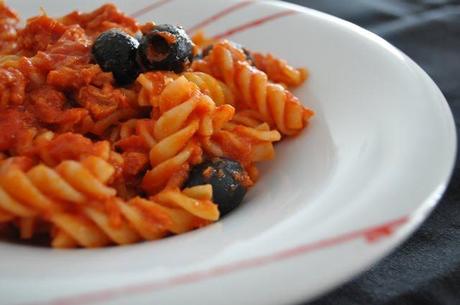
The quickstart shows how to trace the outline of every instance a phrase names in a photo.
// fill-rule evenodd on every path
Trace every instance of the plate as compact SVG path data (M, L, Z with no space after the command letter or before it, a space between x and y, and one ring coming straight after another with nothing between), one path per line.
M295 91L304 103L316 110L316 115L308 129L299 136L277 145L277 159L263 165L260 183L249 192L243 206L218 223L190 233L154 242L105 249L63 251L1 243L0 248L0 301L6 304L216 304L278 304L293 303L313 298L348 280L387 254L412 233L433 208L445 189L452 171L456 150L456 134L451 112L442 94L430 78L408 57L379 37L353 24L319 12L280 2L264 1L149 0L131 1L113 1L124 11L134 15L141 21L154 20L158 23L176 23L192 30L203 27L208 35L228 38L256 51L271 52L287 60L295 66L307 66L312 74L308 83ZM77 8L68 1L48 0L39 1L19 0L10 3L24 17L36 15L41 5L49 15L58 16ZM103 2L95 0L78 1L78 10L92 10Z

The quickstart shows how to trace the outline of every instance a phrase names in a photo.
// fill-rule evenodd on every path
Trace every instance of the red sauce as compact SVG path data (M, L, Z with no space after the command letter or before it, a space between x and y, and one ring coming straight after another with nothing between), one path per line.
M139 30L139 26L134 19L125 15L117 9L114 4L105 4L93 12L87 13L83 13L75 11L61 18L61 22L66 25L72 25L77 24L83 28L89 35L93 37L111 28L120 28L133 35Z
M41 130L47 129L58 133L75 132L76 134L62 134L52 141L49 146L51 157L61 160L66 159L74 159L81 154L90 153L95 143L79 134L87 135L89 123L105 118L121 108L131 108L129 94L123 89L115 88L112 74L103 72L98 65L92 62L91 49L94 39L101 33L113 27L121 28L132 34L140 29L135 20L123 14L112 4L107 4L90 13L73 12L61 18L53 18L43 15L29 19L23 29L18 29L19 20L14 12L0 2L0 55L5 54L15 55L11 60L1 64L0 71L0 151L13 155L19 152L31 152L35 135Z
M120 149L125 152L141 152L146 153L149 151L149 147L145 141L141 136L133 135L126 138L120 140L115 143L115 147Z
M83 117L89 113L86 109L76 108L70 108L68 103L64 94L50 86L45 86L29 93L30 103L31 108L40 122L47 124L74 125L82 120Z
M133 176L135 176L146 169L148 165L149 161L148 157L146 154L135 152L127 152L122 154L123 160L124 158L123 171L124 175L128 177Z
M81 157L91 155L100 155L100 143L94 143L90 140L81 135L72 133L65 133L57 136L42 148L47 151L50 157L58 163L64 160L79 160Z
M17 23L19 23L19 19L14 11L13 11L5 5L2 0L0 3L0 54L9 54L13 53L16 48Z
M18 153L22 152L31 142L36 132L35 128L31 127L34 125L34 118L29 113L15 109L8 109L8 110L0 112L0 151L5 151L9 150Z
M45 51L49 45L56 43L66 30L65 26L56 20L45 15L40 16L29 19L27 23L27 27L20 31L19 31L17 40L18 44L18 47L22 54L29 57L35 55L39 51Z
M252 150L251 141L241 136L236 140L232 140L233 135L229 135L229 133L225 131L226 132L219 132L214 135L213 138L220 146L227 156L234 159L239 161L245 166L251 164L251 154L250 156Z
M25 77L23 75L18 69L12 68L0 68L0 108L5 107L9 105L17 105L22 104L25 96L25 91L27 82Z

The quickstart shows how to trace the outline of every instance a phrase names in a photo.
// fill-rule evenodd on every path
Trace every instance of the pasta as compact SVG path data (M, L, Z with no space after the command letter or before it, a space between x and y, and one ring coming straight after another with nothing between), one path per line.
M98 157L89 157L80 162L67 160L62 162L54 169L41 164L26 170L11 160L4 161L0 170L0 204L1 214L20 218L21 236L30 236L34 217L39 215L51 223L57 232L52 244L57 247L76 245L87 247L95 247L107 245L111 242L122 244L132 243L144 239L148 240L160 238L168 232L179 233L218 219L218 211L216 205L211 202L212 192L209 185L201 186L183 190L172 188L159 193L150 201L136 197L127 202L115 196L116 190L107 186L115 171L109 163ZM67 212L64 203L73 204L71 213ZM162 206L163 202L170 206Z
M246 54L231 43L227 41L223 41L215 44L211 52L204 59L194 63L194 69L208 73L224 81L236 96L239 102L239 108L244 109L252 109L258 112L266 123L276 127L279 131L286 135L292 135L296 134L305 127L309 119L314 114L311 110L304 108L295 96L279 84L269 82L266 74L251 65L246 59ZM282 75L280 79L286 79ZM304 77L300 77L302 82Z
M301 85L307 78L307 70L294 68L274 55L251 52L227 40L215 41L206 38L201 32L195 38L195 46L182 28L171 25L139 24L109 3L89 13L74 12L56 19L44 14L31 18L22 29L16 14L0 0L0 28L5 30L0 35L0 233L7 239L32 241L45 240L46 245L57 248L88 248L131 244L187 232L216 222L228 209L223 202L230 203L232 209L238 205L247 189L259 179L258 162L272 160L275 156L275 143L287 136L296 135L307 126L314 112L303 105L287 88ZM167 44L183 43L180 49L162 47L160 56L150 45L171 35L175 38L163 42ZM230 189L222 189L221 182L232 185Z
M188 80L196 84L200 89L204 93L210 96L217 105L221 105L225 104L234 105L234 97L232 93L227 86L213 77L208 74L200 72L187 72L183 74Z
M298 86L306 80L308 76L308 72L305 68L296 69L292 67L284 60L280 59L270 54L251 53L256 67L267 74L268 78L272 81L276 83L280 83L290 87Z

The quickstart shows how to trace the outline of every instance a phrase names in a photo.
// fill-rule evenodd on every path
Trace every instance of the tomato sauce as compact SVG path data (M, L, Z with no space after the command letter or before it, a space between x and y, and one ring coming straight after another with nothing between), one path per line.
M140 30L134 19L123 14L112 4L105 5L90 13L73 12L63 17L54 19L45 14L29 19L23 29L18 28L19 19L13 11L0 2L0 151L13 155L21 151L31 152L35 137L42 130L49 130L60 133L73 132L88 135L88 122L93 123L110 115L122 108L133 107L127 90L116 88L111 73L102 72L98 65L93 62L91 52L94 39L101 33L113 27L121 28L132 34ZM58 159L69 158L91 151L92 141L81 136L65 134L55 139L49 148L52 155Z
M66 160L79 160L83 156L96 155L100 154L100 142L93 143L91 140L79 134L71 133L64 133L57 136L41 148L46 151L51 158L57 163Z
M17 109L8 109L8 110L0 112L0 151L10 150L19 153L23 152L28 147L27 145L35 135L36 130L33 126L35 125L35 118L27 112L21 111Z

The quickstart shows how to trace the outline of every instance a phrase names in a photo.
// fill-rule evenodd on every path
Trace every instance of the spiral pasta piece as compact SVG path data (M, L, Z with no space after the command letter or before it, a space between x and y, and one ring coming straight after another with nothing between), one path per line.
M182 74L190 81L196 84L199 88L201 92L211 97L214 102L218 105L228 104L233 105L235 104L233 93L230 90L224 83L218 80L210 75L206 73L200 72L186 72Z
M164 89L173 81L183 76L189 81L195 84L202 93L209 96L218 106L225 104L235 105L233 94L229 88L222 82L207 73L199 72L185 72L180 74L153 72L150 72L141 74L136 81L142 86L138 96L138 104L141 106L150 106L157 107L160 103L160 96Z
M300 86L308 77L308 71L304 68L300 68L296 69L289 65L286 60L278 58L271 54L264 54L253 52L251 54L255 65L258 69L266 73L269 79L270 80L276 83L280 83L290 87Z
M267 75L263 72L252 66L247 62L244 52L237 48L227 41L222 41L215 44L208 56L201 60L194 63L194 69L209 73L215 77L222 80L232 91L236 97L237 105L239 109L251 109L257 111L262 117L265 122L275 127L282 133L286 135L294 135L298 133L307 125L308 121L313 114L313 111L301 105L298 99L281 85L269 82Z
M199 143L209 137L231 119L234 113L234 108L227 104L216 106L215 102L207 95L203 94L196 84L182 75L167 85L159 95L157 110L160 116L153 122L153 137L156 143L150 148L149 157L152 169L146 173L142 185L143 189L153 194L162 189L173 176L177 177L176 173L180 173L189 166L200 162L202 153Z

